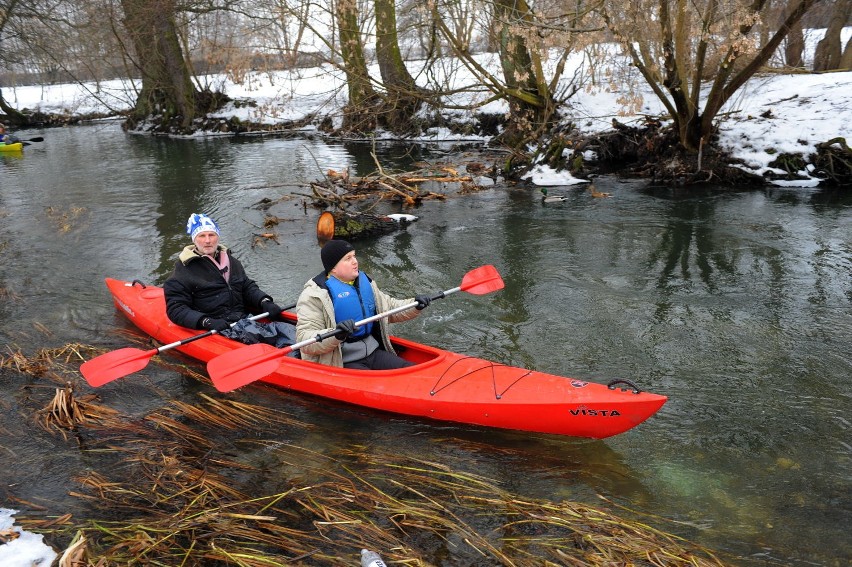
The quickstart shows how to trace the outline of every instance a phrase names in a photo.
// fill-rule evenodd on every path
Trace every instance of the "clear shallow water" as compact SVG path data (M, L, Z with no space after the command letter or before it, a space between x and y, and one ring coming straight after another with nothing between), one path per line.
M350 444L376 445L475 470L524 495L600 503L597 493L640 512L676 520L659 526L749 564L842 565L852 559L850 481L852 348L852 193L808 190L702 191L643 189L643 184L601 178L595 184L613 197L595 200L581 186L550 190L570 197L563 203L543 204L535 188L499 186L470 196L425 204L413 212L422 218L402 232L357 243L363 267L391 293L406 295L455 287L467 270L487 262L497 266L507 289L489 296L456 295L436 304L419 320L395 327L395 334L501 362L597 381L626 378L670 398L657 416L624 435L601 441L535 436L402 419L259 388L240 392L248 399L285 407L319 426L304 442L322 452ZM330 168L364 175L375 168L368 148L289 139L164 140L124 135L115 124L20 133L23 138L41 135L48 141L25 148L23 157L0 156L0 250L6 267L0 274L0 341L27 351L74 341L121 349L131 328L113 308L102 278L115 277L161 284L186 240L184 222L191 211L211 213L223 229L223 241L234 249L260 284L280 302L294 301L304 282L320 270L314 227L318 213L302 202L308 184ZM73 507L71 474L98 461L71 442L30 436L31 417L22 410L30 389L48 386L5 370L0 377L11 393L0 405L5 420L0 426L0 493L54 507L58 515ZM141 376L123 379L98 390L103 402L137 417L202 388L152 364ZM278 241L252 245L263 224L262 199L277 201L268 212L279 217ZM385 148L383 163L424 158Z

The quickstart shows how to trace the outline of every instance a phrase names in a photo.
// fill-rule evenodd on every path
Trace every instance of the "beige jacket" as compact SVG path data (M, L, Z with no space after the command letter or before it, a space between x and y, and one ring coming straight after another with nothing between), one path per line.
M335 319L332 299L326 288L319 285L316 280L324 281L324 273L307 281L299 297L296 309L298 317L296 328L297 343L307 340L334 329L337 323ZM333 337L302 347L300 351L302 359L327 365L342 367L341 341ZM383 346L388 352L395 353L391 344L387 324L411 320L421 313L413 307L373 323L379 324ZM378 314L415 302L413 298L402 300L391 297L380 290L374 281L370 281L374 295Z

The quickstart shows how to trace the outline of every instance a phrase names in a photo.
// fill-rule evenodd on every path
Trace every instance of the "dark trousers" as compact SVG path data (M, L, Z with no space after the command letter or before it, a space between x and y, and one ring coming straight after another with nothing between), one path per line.
M345 368L369 370L381 370L402 368L414 365L413 363L378 347L374 352L362 359L343 364Z

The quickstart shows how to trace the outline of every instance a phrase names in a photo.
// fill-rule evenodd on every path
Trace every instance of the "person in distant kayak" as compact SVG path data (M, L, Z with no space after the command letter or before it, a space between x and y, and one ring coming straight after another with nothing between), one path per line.
M189 218L186 227L193 244L186 246L180 254L172 273L163 285L166 303L167 316L174 324L193 329L215 330L225 336L248 344L265 343L280 348L295 343L295 325L283 322L282 311L271 296L262 291L254 280L248 277L243 266L230 250L219 242L220 229L213 219L206 215L193 213ZM272 323L252 321L247 318L251 314L257 314L267 312Z
M5 124L0 123L0 143L9 144L16 143L20 141L18 137L12 134L7 133L6 130Z
M408 367L414 364L398 356L391 345L387 324L413 319L430 304L431 298L427 295L418 295L413 299L401 300L393 298L380 290L375 282L360 270L354 247L345 240L334 239L327 242L320 251L324 270L315 277L307 281L297 302L297 315L296 336L299 343L327 332L337 331L334 337L302 347L301 352L302 359L338 367L379 370ZM356 328L354 322L417 301L416 307Z

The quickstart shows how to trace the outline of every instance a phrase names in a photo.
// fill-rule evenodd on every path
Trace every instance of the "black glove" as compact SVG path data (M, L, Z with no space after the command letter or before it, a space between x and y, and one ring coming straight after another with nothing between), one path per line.
M269 319L273 321L283 321L282 310L277 304L270 300L266 300L261 303L262 310L269 313Z
M214 330L218 332L224 331L230 328L230 324L226 320L217 318L205 317L201 323L203 328L209 330Z
M338 323L336 326L337 331L334 336L337 340L344 341L355 331L355 321L352 319L348 319Z
M414 298L417 303L416 310L422 310L429 306L431 302L431 298L427 295L418 295Z

